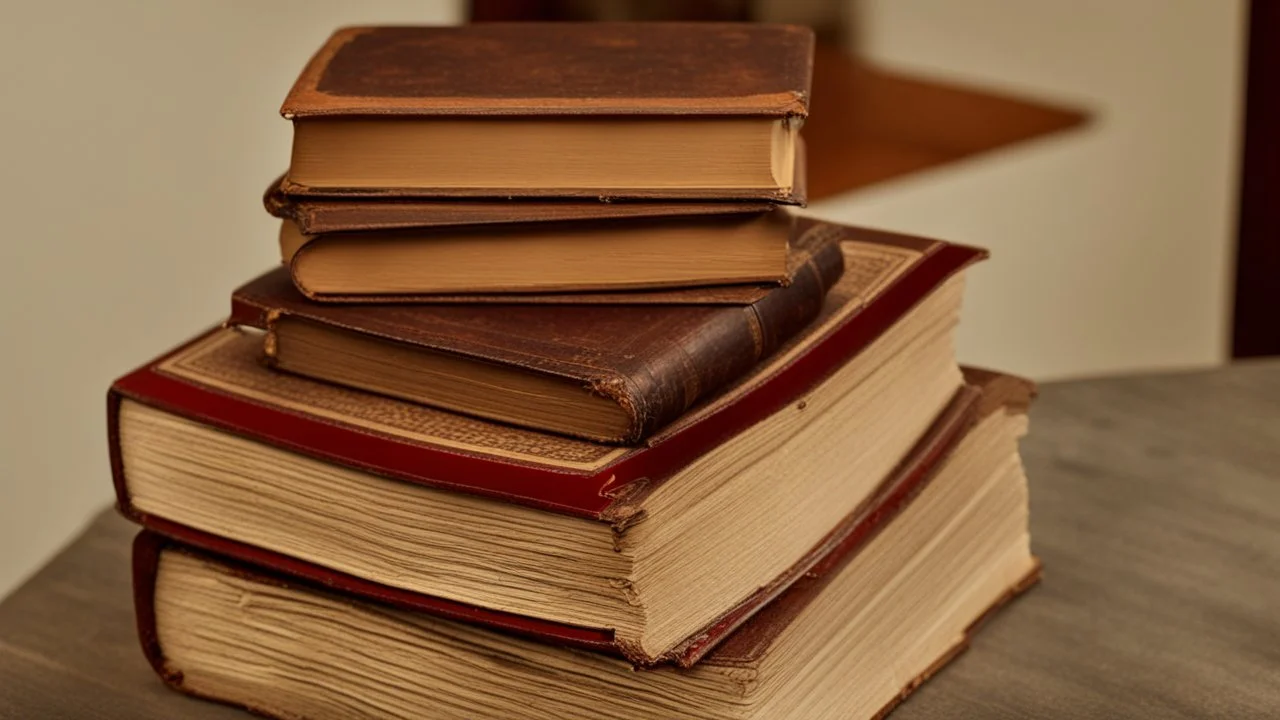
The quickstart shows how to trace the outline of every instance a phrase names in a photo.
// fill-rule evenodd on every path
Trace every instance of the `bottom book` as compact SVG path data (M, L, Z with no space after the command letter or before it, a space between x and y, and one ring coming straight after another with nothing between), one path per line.
M134 565L139 631L146 654L165 681L183 692L240 706L277 718L425 717L438 718L860 718L881 716L967 645L968 638L983 618L1036 581L1040 567L1029 548L1027 484L1016 445L1026 426L1025 403L984 394L985 411L936 470L883 512L897 513L854 553L815 568L690 669L664 667L640 672L616 657L553 645L356 598L200 552L144 530L134 544Z

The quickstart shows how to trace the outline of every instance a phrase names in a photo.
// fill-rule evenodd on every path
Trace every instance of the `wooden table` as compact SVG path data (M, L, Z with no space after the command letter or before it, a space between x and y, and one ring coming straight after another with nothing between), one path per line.
M995 618L976 639L972 649L917 692L893 714L893 720L948 718L1280 718L1280 363L1268 362L1209 372L1073 382L1044 386L1024 449L1032 484L1033 546L1047 567L1043 584ZM0 718L242 718L239 711L182 697L164 688L145 663L134 641L126 555L132 527L106 512L79 539L0 605Z

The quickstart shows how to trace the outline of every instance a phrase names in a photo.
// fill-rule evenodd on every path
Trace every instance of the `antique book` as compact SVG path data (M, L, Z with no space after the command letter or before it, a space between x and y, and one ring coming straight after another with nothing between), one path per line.
M864 718L881 717L964 648L984 617L1035 582L1040 568L1029 549L1027 486L1016 445L1026 425L1025 394L1008 404L984 394L980 418L931 471L896 474L883 483L856 530L689 669L662 667L636 673L624 659L545 642L435 613L396 597L369 598L202 551L144 531L134 545L136 607L141 644L154 669L172 688L274 717L336 718L354 715L449 718ZM997 384L1023 389L1027 385L1010 378Z
M774 202L748 200L718 201L628 201L603 202L593 199L442 198L318 197L286 195L283 176L269 186L263 196L264 208L274 217L291 221L304 236L331 233L439 229L499 225L662 218L682 218L687 219L764 213L779 206ZM798 173L796 192L802 202L805 198L805 176Z
M841 243L847 268L816 320L766 360L637 447L611 446L517 428L272 371L261 364L261 336L235 327L215 329L115 382L109 397L108 415L113 475L121 512L155 529L192 528L250 553L263 553L430 598L461 616L535 623L541 634L612 647L640 664L697 658L697 640L739 608L750 608L788 584L825 537L856 511L953 403L964 384L954 358L953 337L963 290L963 271L982 251L941 242L865 231Z
M731 231L749 219L775 210L776 204L760 201L662 201L604 203L594 200L518 200L407 198L349 198L337 199L287 196L278 180L263 194L267 211L285 222L281 230L281 257L290 265L296 286L312 300L351 303L370 302L552 304L714 304L747 305L760 300L777 282L777 271L771 281L680 288L595 290L590 292L521 291L414 294L396 293L360 294L319 293L312 290L307 278L297 273L298 265L289 261L308 236L318 236L344 243L367 234L416 233L422 242L430 238L458 238L472 232L491 241L484 256L464 257L464 268L496 264L513 273L523 265L511 259L516 255L528 257L547 250L545 243L527 241L556 227L584 230L555 238L555 246L563 250L566 239L581 242L602 230L607 243L610 228L627 229L633 220L669 228L685 221L703 229ZM569 253L570 262L605 257L618 251L616 246L585 245L583 254ZM785 284L797 270L803 255L791 247L780 274ZM674 248L681 256L690 248L710 265L720 262L705 256L696 240L690 246ZM620 261L614 257L603 269L608 272L631 272L617 267ZM632 247L639 242L644 249L655 249L646 237L633 237ZM326 243L318 243L308 249L312 263ZM455 254L470 249L458 243ZM687 260L677 257L682 267L689 267ZM361 246L363 257L370 248ZM495 278L486 271L489 283Z
M812 31L798 26L737 23L487 23L453 27L357 27L338 30L304 69L280 110L294 125L293 153L283 188L291 195L326 195L758 199L794 203L798 132L807 110L813 51Z
M270 272L234 291L230 323L263 328L265 354L273 368L301 375L502 422L604 442L635 444L680 416L685 410L748 371L819 314L826 293L843 272L842 227L805 221L807 228L795 243L800 259L788 286L775 288L747 306L685 305L655 306L454 304L425 306L389 304L339 305L310 303L294 286L284 268Z
M796 220L782 210L751 215L739 214L674 219L660 218L586 222L534 223L441 229L358 232L303 235L291 221L282 221L279 239L282 262L289 267L294 286L311 300L359 298L404 300L446 294L618 291L758 283L782 284L789 279L788 250Z

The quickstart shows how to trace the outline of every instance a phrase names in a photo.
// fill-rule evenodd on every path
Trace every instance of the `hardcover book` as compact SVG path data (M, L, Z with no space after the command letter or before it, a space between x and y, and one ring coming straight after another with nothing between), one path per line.
M779 207L774 202L748 200L722 201L681 201L601 202L595 199L431 198L380 198L358 197L333 198L286 195L282 176L270 185L263 195L264 208L274 217L293 222L302 235L393 230L449 229L481 226L663 218L693 219L706 217L761 214ZM797 191L802 205L804 198L804 174L797 173Z
M283 220L280 237L282 261L289 266L296 287L311 300L348 303L369 302L549 304L750 304L762 299L772 286L788 283L807 258L801 246L785 247L793 234L751 233L741 242L743 228L782 229L783 222L761 222L768 215L786 218L774 203L754 201L708 202L609 202L574 200L498 201L482 199L362 198L329 199L287 196L277 180L263 196L269 213ZM347 285L342 291L315 285L316 274L300 266L298 250L309 264ZM551 288L610 288L588 292L531 291L559 272ZM445 292L442 282L466 292ZM472 276L461 284L454 276L459 273ZM504 289L501 293L477 291L483 287ZM803 230L806 226L794 223L787 230ZM768 278L768 282L741 282L753 278Z
M280 112L295 124L292 160L283 188L291 195L339 196L675 198L750 199L795 203L797 134L807 111L813 52L813 32L798 26L738 23L484 23L455 27L362 27L339 30L306 66Z
M754 214L730 214L691 218L651 218L608 221L520 224L442 229L336 233L304 236L290 221L282 222L280 236L281 257L299 291L314 301L347 301L351 300L417 302L439 296L454 297L488 293L499 300L513 294L608 292L615 298L625 298L628 291L745 284L783 285L793 277L795 266L804 267L811 249L792 233L799 224L783 210ZM789 248L802 257L789 257Z
M297 291L283 269L270 272L234 292L230 323L263 328L265 355L276 369L507 423L605 442L635 444L680 416L685 410L747 372L818 315L826 294L842 274L843 256L838 239L843 229L818 224L797 242L799 262L788 286L775 288L747 306L687 305L652 306L606 305L323 305L310 302Z
M470 617L442 615L402 595L339 594L352 589L340 583L316 582L204 551L143 531L134 545L136 605L141 643L157 674L179 691L241 706L271 717L340 717L352 714L455 718L602 718L667 717L728 718L880 718L963 648L987 614L1033 584L1040 570L1028 542L1026 480L1017 454L1017 439L1025 431L1026 382L989 375L1011 393L1002 398L988 382L963 436L925 464L909 460L880 484L856 522L795 580L688 669L662 667L638 673L624 660L475 623Z
M841 243L846 269L815 320L763 362L636 447L616 447L512 427L272 371L260 364L262 336L237 328L216 329L116 382L108 402L113 470L121 511L151 527L177 525L367 581L511 617L534 618L569 634L585 632L641 664L694 658L696 640L736 607L758 602L761 589L783 587L805 557L861 505L954 401L962 383L951 343L962 294L961 271L982 252L935 241L861 231Z

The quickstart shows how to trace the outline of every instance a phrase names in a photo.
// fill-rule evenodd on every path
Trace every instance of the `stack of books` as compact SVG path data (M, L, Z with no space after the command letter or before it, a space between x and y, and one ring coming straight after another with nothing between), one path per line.
M229 320L115 382L108 399L113 471L121 512L144 527L133 548L140 642L157 673L176 690L281 718L780 718L871 717L886 711L963 647L979 620L1037 579L1039 566L1028 549L1026 484L1017 449L1033 387L1016 377L958 367L953 348L966 268L986 253L960 245L798 218L783 206L803 203L803 146L797 133L807 110L813 39L802 27L741 24L498 24L448 28L361 28L338 31L307 66L282 108L296 130L290 170L266 194L267 209L281 219L282 266L235 290Z

